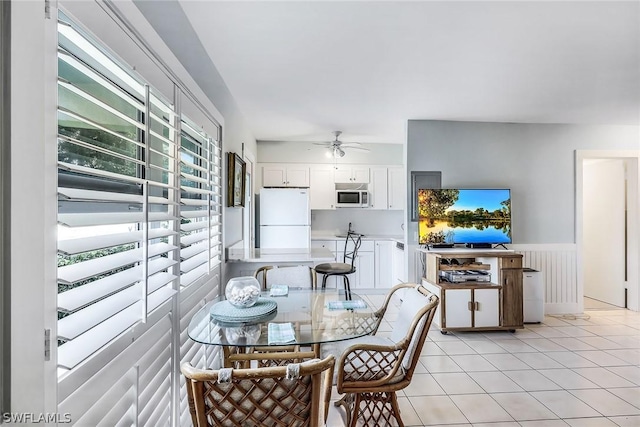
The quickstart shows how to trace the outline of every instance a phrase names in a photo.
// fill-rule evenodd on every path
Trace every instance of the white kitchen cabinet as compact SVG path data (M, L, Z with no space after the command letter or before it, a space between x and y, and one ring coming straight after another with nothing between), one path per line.
M388 209L399 210L403 210L406 206L406 181L407 179L403 167L389 167L387 176L388 198Z
M392 242L393 246L392 247L392 286L400 283L404 283L408 280L405 275L405 257L404 244L397 242Z
M499 324L499 293L498 289L476 289L473 291L474 297L474 327L497 327Z
M375 287L375 275L374 271L375 267L375 256L373 251L369 252L365 251L359 251L355 263L356 271L354 279L350 278L350 284L352 289L370 289Z
M335 209L335 200L336 196L334 180L334 167L331 165L314 165L310 167L310 207L312 210L325 209Z
M384 210L388 209L388 187L387 168L370 168L370 183L368 188L370 197L369 205L369 209Z
M374 253L375 259L375 288L390 288L397 283L394 279L393 273L392 252L396 243L389 240L376 240Z
M309 166L300 164L266 164L262 166L262 187L309 187Z
M369 168L358 165L336 165L334 173L334 183L360 184L359 183L365 184L369 184Z

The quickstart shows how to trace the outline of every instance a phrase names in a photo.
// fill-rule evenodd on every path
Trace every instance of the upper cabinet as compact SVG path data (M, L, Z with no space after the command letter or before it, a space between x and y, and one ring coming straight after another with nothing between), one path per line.
M334 180L334 167L331 165L312 165L310 168L310 205L311 209L335 209L335 202L336 196Z
M369 168L358 165L336 165L334 173L334 183L358 183L369 184Z
M309 166L300 164L264 164L262 167L262 187L310 187L309 170Z
M387 184L388 188L388 209L397 210L403 210L406 205L406 183L407 179L403 167L389 167L387 176L388 180Z
M369 209L384 210L388 209L388 188L387 168L385 167L378 168L373 166L370 170L370 183L368 188L370 196Z

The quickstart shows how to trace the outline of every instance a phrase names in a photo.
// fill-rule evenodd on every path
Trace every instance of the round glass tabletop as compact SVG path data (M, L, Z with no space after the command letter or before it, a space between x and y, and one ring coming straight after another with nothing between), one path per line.
M263 315L235 310L226 311L225 300L216 299L208 303L194 315L188 327L188 334L191 339L204 344L241 347L264 346L277 346L297 344L304 345L312 345L355 338L372 333L379 319L375 315L375 309L360 297L352 292L349 300L343 291L301 289L289 287L285 296L271 296L268 291L261 294L261 299L265 299L266 306L273 300L277 305L276 310L267 312Z

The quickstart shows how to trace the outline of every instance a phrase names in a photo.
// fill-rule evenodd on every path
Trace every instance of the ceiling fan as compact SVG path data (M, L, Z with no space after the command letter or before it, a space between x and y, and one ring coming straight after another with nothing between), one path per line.
M335 158L342 157L346 154L344 150L352 150L370 151L369 149L362 147L362 143L356 142L349 142L345 143L339 140L339 137L342 133L342 131L334 131L333 133L335 137L334 141L330 141L319 143L312 143L315 145L320 145L324 146L329 149L329 154Z

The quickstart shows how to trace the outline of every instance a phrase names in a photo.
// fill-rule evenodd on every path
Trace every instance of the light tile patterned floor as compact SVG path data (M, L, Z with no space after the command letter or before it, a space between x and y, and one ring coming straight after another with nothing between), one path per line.
M411 385L398 394L402 416L406 426L543 427L632 427L640 427L640 313L608 307L591 301L584 315L563 317L546 316L542 324L530 324L512 334L507 332L463 333L442 334L437 330L430 331ZM332 406L327 427L344 426L343 409ZM380 295L363 296L376 306L382 303ZM383 325L380 334L388 333L393 325ZM334 398L339 398L334 388Z

